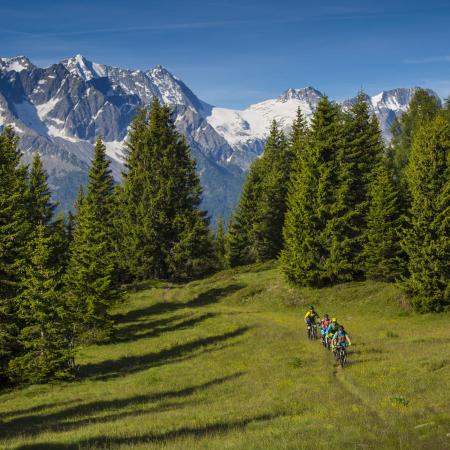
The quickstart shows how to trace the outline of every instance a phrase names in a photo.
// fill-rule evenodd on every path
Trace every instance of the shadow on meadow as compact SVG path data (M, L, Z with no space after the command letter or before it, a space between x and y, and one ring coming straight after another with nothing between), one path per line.
M3 421L7 419L12 417L26 415L24 414L38 413L45 410L50 409L54 407L59 407L68 404L73 404L74 400L66 400L66 401L47 403L49 404L44 404L33 407L0 413L0 421L4 422ZM1 435L1 428L0 430L0 437Z
M40 415L28 415L16 418L5 422L0 432L0 438L7 438L19 434L27 436L33 436L45 432L62 432L79 428L88 425L99 423L105 423L127 417L137 416L150 413L157 413L186 406L190 403L188 397L194 394L236 379L242 376L244 372L238 372L224 377L214 379L204 383L177 390L166 391L120 399L106 400L77 404L63 410ZM159 403L148 407L144 404L157 402ZM50 443L48 448L53 448ZM125 409L129 411L120 411Z
M246 284L242 283L236 283L220 288L213 288L199 294L194 298L186 302L170 301L163 301L156 303L144 308L132 310L125 314L116 316L116 319L121 323L127 323L131 322L142 321L145 317L163 313L171 312L185 308L193 308L211 305L218 302L223 298L228 296L246 287Z
M131 342L141 339L157 337L166 333L190 328L208 319L216 316L216 313L206 313L196 317L186 318L193 315L177 315L166 319L162 319L148 322L141 322L137 324L133 324L119 329L115 336L114 341L118 343ZM187 319L177 323L173 323L183 318Z
M205 352L218 350L218 348L207 349L206 347L212 347L225 342L233 338L241 336L251 328L246 326L225 333L197 339L155 352L137 356L127 356L117 359L88 364L80 367L79 376L99 380L104 380L123 375L135 373L149 368L171 363L183 361Z
M252 423L268 421L279 417L275 414L263 414L234 421L222 422L218 422L201 426L189 427L184 427L163 433L150 433L139 436L121 437L114 437L102 436L77 442L73 444L65 444L35 443L16 447L17 450L63 450L79 450L85 448L114 448L121 445L160 444L166 444L176 439L193 437L198 438L209 436L213 434L222 434L243 429Z

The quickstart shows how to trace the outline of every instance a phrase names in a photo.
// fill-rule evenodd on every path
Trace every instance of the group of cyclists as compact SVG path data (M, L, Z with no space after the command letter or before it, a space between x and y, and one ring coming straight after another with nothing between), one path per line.
M319 315L315 310L313 306L311 305L304 317L307 328L307 332L308 338L312 339L316 338L317 325L320 330L324 347L333 351L337 359L341 358L341 363L342 365L346 364L346 347L352 344L350 338L342 325L337 322L336 318L329 318L328 314L325 314L321 320ZM317 319L318 325L316 322Z

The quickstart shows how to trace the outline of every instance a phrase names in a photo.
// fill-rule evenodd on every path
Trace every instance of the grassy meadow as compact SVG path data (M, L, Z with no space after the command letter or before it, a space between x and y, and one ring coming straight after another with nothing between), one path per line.
M0 449L6 449L243 449L450 449L450 314L417 315L408 308L400 291L393 285L373 282L351 283L323 289L292 289L286 285L276 265L266 264L221 272L209 278L184 285L163 284L130 294L117 313L119 323L114 343L84 347L79 353L80 379L72 383L34 386L2 392L0 396ZM348 368L341 369L318 341L311 343L306 338L303 316L309 303L313 303L320 314L329 313L345 325L354 343L350 348Z

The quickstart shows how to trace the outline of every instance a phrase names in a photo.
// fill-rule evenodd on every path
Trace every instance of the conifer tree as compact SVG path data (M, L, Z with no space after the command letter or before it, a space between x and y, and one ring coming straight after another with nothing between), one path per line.
M136 279L157 278L189 279L208 272L216 265L214 245L209 232L209 221L204 212L199 209L201 198L201 186L195 170L195 163L185 140L176 130L168 107L159 105L158 99L154 98L149 112L140 111L132 125L128 143L128 152L124 180L121 191L121 201L123 216L120 224L122 237L121 252L125 257L130 272Z
M397 280L404 274L405 258L400 243L400 233L402 224L399 203L398 192L395 182L392 161L387 154L380 162L375 170L373 179L370 185L369 196L369 208L366 220L367 226L363 252L363 257L365 274L368 279L390 282Z
M20 321L17 315L17 304L15 300L22 290L20 281L27 255L27 247L30 236L30 224L28 216L28 190L26 181L27 171L25 167L20 166L21 154L17 147L18 140L11 127L6 127L0 135L0 380L5 381L7 377L7 368L10 360L19 350L20 346L17 339L17 335L20 329Z
M23 279L23 290L19 297L18 306L18 315L23 324L18 337L22 345L22 351L9 363L9 370L13 378L19 382L40 383L55 379L70 379L73 375L74 362L72 328L72 321L60 290L57 271L51 265L51 237L48 237L43 224L39 224L36 229L33 240L30 244L30 259L27 265Z
M107 158L106 153L106 148L101 138L97 138L94 150L94 155L89 172L88 185L88 190L86 196L86 202L93 207L97 220L102 222L107 232L111 229L113 201L114 181L110 167L110 162ZM77 200L83 202L83 194L81 193L81 200Z
M440 101L433 95L423 89L419 89L413 96L409 104L406 112L398 119L394 120L391 130L393 135L391 145L394 151L394 166L396 170L396 176L401 178L407 165L415 132L425 123L434 119L440 109Z
M297 110L297 115L294 121L290 137L290 143L293 153L293 158L287 196L287 208L283 230L284 246L281 255L281 263L285 274L291 273L296 270L298 262L298 257L300 253L299 244L299 236L302 231L299 218L300 206L298 203L300 199L298 189L304 180L303 178L304 174L308 148L308 127L300 109Z
M70 301L73 314L79 326L76 334L83 334L86 339L97 339L101 340L107 338L111 332L113 323L110 316L111 307L116 303L120 296L116 285L114 264L115 256L110 236L112 195L114 186L114 182L110 171L104 144L98 138L94 152L94 156L89 173L87 192L85 197L81 188L77 201L77 210L73 240L70 247L70 258L67 272L64 278Z
M51 192L48 186L47 176L43 168L42 160L39 153L35 153L33 159L29 176L29 195L30 193L29 210L30 220L34 228L39 224L42 224L46 226L51 223L56 205L51 200Z
M258 259L253 245L254 241L253 226L259 204L262 187L264 172L264 165L261 158L254 161L245 180L239 201L230 219L228 234L228 262L231 267L253 263Z
M328 222L324 233L329 246L329 257L326 261L327 270L335 281L344 281L362 277L363 271L361 256L365 235L365 223L368 207L368 193L374 170L383 153L383 144L378 122L375 116L370 116L365 94L360 91L355 102L347 113L343 115L342 138L342 143L339 154L338 188L336 194L336 199L332 209L332 216Z
M237 265L268 260L278 256L282 247L282 231L286 210L286 199L289 179L293 156L293 150L288 144L284 135L277 123L273 121L262 157L254 162L245 183L237 209L230 223L229 237L230 251L230 264Z
M338 185L338 159L341 146L340 123L339 109L329 101L327 97L323 97L319 103L311 122L310 130L308 134L306 148L301 159L301 170L295 171L289 195L288 211L284 230L285 244L282 256L282 265L283 271L290 282L299 285L319 286L335 281L335 271L331 270L327 261L330 255L331 242L325 231L328 223L333 217Z
M406 172L411 201L409 212L409 225L403 240L403 244L409 258L408 266L410 277L405 284L406 291L411 296L413 304L419 311L442 311L450 306L450 274L449 201L450 153L450 123L440 114L431 122L427 123L415 133L410 157Z
M296 170L301 171L298 167L302 160L303 155L306 151L308 127L304 116L300 108L298 107L296 117L294 120L289 138L289 144L291 148L292 156L292 160L291 175L295 174ZM289 182L289 187L291 184Z
M292 149L287 142L285 136L276 121L273 120L262 158L263 170L259 204L253 220L254 250L257 261L264 261L278 257L282 247L282 231L285 218L287 192L293 157Z

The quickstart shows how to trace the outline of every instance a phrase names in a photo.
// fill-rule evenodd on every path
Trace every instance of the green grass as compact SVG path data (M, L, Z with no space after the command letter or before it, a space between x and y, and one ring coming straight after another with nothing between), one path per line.
M172 449L442 449L450 447L450 348L449 315L418 315L407 309L401 293L393 285L371 282L343 284L332 288L295 290L286 285L276 267L269 264L222 272L204 280L184 285L157 285L147 290L132 293L117 314L119 323L115 342L108 345L85 347L79 353L80 380L69 384L41 385L8 391L0 395L0 449L95 449L99 448ZM349 354L350 365L342 370L318 342L307 342L302 318L308 303L313 303L321 314L327 312L346 325L354 343Z

